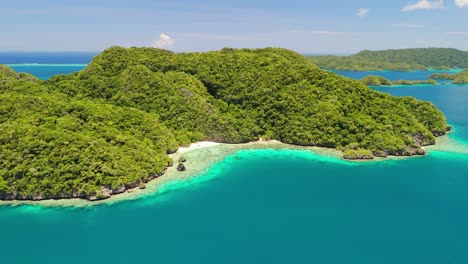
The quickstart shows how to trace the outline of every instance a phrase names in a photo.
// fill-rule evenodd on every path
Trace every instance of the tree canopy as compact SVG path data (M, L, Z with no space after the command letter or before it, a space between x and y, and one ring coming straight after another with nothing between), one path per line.
M435 144L435 136L446 134L446 118L433 104L408 97L402 98L371 90L363 83L321 70L307 59L294 52L277 48L255 49L230 49L201 53L177 53L151 48L132 48L112 47L94 58L87 68L74 74L56 76L47 81L41 81L12 71L6 67L0 68L0 140L1 146L0 199L38 199L68 197L81 197L91 199L100 199L136 186L162 174L171 161L166 154L175 151L179 146L202 140L230 143L243 143L261 138L274 139L296 145L329 147L344 150L346 158L369 158L390 155L420 155L422 146Z
M434 79L424 80L401 80L391 81L385 78L380 76L369 75L365 77L361 79L362 80L360 81L369 86L383 86L404 85L418 85L422 84L433 85L437 85L437 81L433 80Z
M448 80L452 80L452 83L457 84L468 84L468 70L465 69L465 70L459 73L454 74L444 73L437 73L433 74L428 78L437 79Z
M362 71L383 71L381 70L407 71L437 69L444 70L458 68L468 68L468 52L455 49L445 48L416 48L414 49L400 49L376 51L365 50L350 56L309 56L308 58L320 67L327 69L345 70Z

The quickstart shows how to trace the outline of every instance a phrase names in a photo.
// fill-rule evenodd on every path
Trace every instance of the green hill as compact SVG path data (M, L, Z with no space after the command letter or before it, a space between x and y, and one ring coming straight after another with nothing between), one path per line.
M329 147L343 150L347 159L393 155L424 155L421 146L435 144L435 137L445 134L447 128L445 116L432 104L411 98L400 98L371 90L362 83L320 69L299 54L286 50L273 48L261 49L224 49L220 51L201 53L176 53L150 48L129 48L113 47L98 55L85 70L71 75L60 75L44 82L2 67L0 81L0 163L0 199L38 199L68 197L81 197L91 199L100 199L139 185L162 174L171 161L166 154L175 151L178 146L201 140L208 140L227 143L242 143L260 138L277 140L296 145Z
M464 70L464 71L454 75L453 81L451 81L455 84L468 84L468 70Z
M464 70L464 71L455 74L443 73L438 73L432 74L432 75L428 77L434 79L448 80L452 80L452 83L457 84L468 84L468 70Z
M422 80L402 80L390 81L390 80L380 76L369 75L359 80L362 82L366 85L371 86L383 86L404 85L437 85L437 81L433 80L434 79Z
M393 85L393 82L385 78L380 76L369 75L361 79L361 83L362 81L365 85L372 86L389 86Z
M415 49L402 49L375 51L365 50L350 56L313 56L307 57L321 68L330 69L345 70L368 71L394 70L399 71L425 70L432 69L441 69L468 68L468 52L455 49L445 48L419 48Z
M111 194L118 193L161 175L170 161L166 153L177 151L178 145L172 133L160 123L156 117L133 108L126 108L100 103L96 103L86 99L77 100L61 94L49 91L39 84L22 81L14 81L5 86L0 85L0 143L2 147L0 153L0 199L38 199L72 197L80 197L92 199L104 198Z

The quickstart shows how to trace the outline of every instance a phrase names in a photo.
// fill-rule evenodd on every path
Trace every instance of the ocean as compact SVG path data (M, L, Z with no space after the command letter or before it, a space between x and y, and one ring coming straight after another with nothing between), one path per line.
M444 112L455 131L449 137L458 144L457 150L432 151L425 157L364 163L348 162L337 158L321 156L308 151L261 149L242 150L224 158L204 172L188 180L169 183L158 192L137 200L80 208L69 207L15 206L0 206L0 256L3 263L237 263L315 263L380 264L409 263L413 264L468 263L468 172L468 87L448 84L441 86L421 86L373 88L399 96L411 96L432 102ZM384 72L391 79L420 79L411 73ZM50 68L35 65L34 72L26 67L22 69L46 78ZM55 73L68 73L71 66L54 66ZM356 78L355 73L339 72L347 77Z
M461 72L464 69L454 69L452 70L442 70L420 71L405 72L391 71L372 71L368 72L358 71L353 71L333 70L333 72L350 78L357 79L361 79L369 75L374 75L381 76L388 79L392 81L401 80L426 80L431 75L435 73L447 73L452 74ZM438 80L445 83L445 80Z
M30 73L43 80L49 79L51 77L58 74L69 74L84 69L86 66L98 52L61 52L57 53L39 52L0 52L0 64L5 64L18 72L25 72Z

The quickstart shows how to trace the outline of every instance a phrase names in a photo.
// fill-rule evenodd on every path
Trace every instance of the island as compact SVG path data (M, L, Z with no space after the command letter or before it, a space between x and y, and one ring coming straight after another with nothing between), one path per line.
M362 81L365 85L372 86L384 86L405 85L437 85L437 81L433 80L434 79L424 80L401 80L391 81L383 77L379 76L370 75L361 79L361 83Z
M444 70L468 68L468 52L449 48L415 48L413 49L398 49L375 51L365 50L350 56L307 56L310 60L321 68L326 69L358 71L382 71L386 70L393 71L401 71L434 70Z
M450 80L455 84L468 84L468 70L465 69L465 70L459 73L454 74L444 73L436 73L429 76L429 78L434 79L446 80Z
M167 155L194 142L205 141L234 144L269 139L300 146L316 146L341 150L346 159L371 159L375 157L424 155L423 146L434 145L436 137L444 135L449 128L445 116L433 104L410 97L397 97L370 89L360 81L355 81L321 69L300 54L280 48L248 49L230 49L200 53L175 53L161 49L112 47L101 53L82 71L72 74L55 76L45 82L27 74L17 73L3 65L0 69L0 200L37 200L66 198L105 199L135 187L144 188L145 183L163 175L168 166L174 166L174 161Z

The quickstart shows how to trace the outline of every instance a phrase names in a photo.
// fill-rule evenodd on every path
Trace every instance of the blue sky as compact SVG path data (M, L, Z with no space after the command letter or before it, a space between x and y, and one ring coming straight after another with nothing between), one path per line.
M177 51L202 51L219 49L225 47L247 47L251 48L272 46L288 48L303 53L350 53L365 49L376 49L422 47L453 47L468 51L468 0L327 0L281 0L238 0L234 1L210 0L195 1L181 0L160 1L136 0L17 0L0 2L0 33L2 37L0 43L0 51L22 50L33 51L99 51L114 45L129 46L155 46Z

